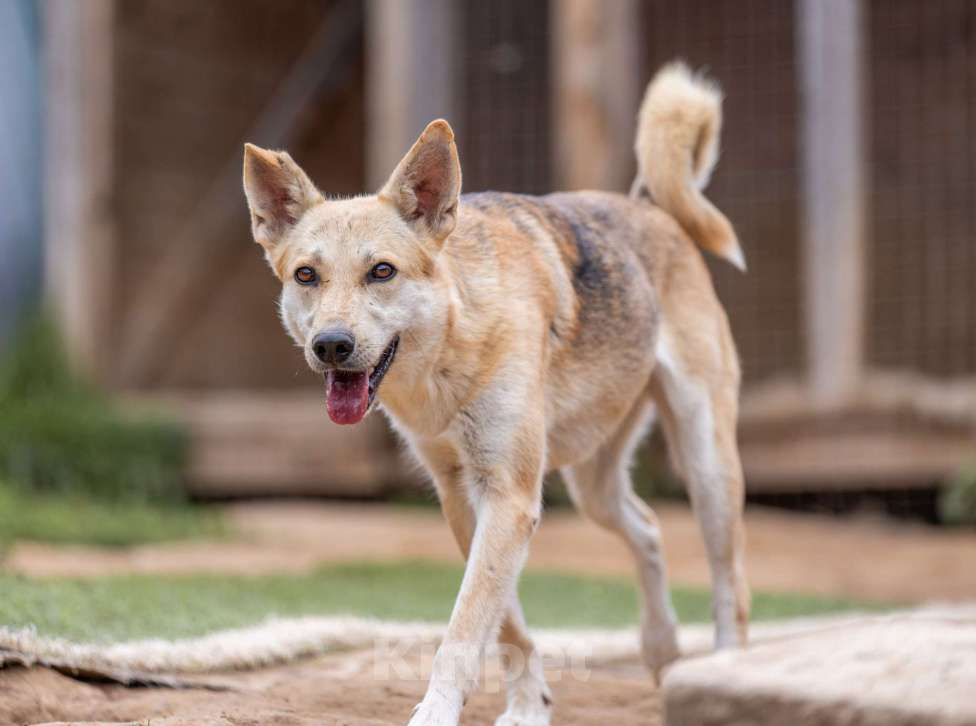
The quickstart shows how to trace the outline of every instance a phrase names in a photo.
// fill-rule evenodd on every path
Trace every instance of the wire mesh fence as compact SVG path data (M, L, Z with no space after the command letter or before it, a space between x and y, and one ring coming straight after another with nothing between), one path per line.
M868 360L875 366L910 369L929 376L954 377L976 374L976 169L976 143L973 138L976 115L976 4L965 0L922 3L905 0L873 0L866 5L866 34L870 49L869 72L871 217L873 225L869 251Z
M799 374L803 364L800 251L798 240L798 129L793 4L776 0L688 0L678 3L656 0L642 4L642 46L645 50L645 79L664 63L678 57L716 79L726 92L721 159L707 193L731 219L743 243L750 270L746 279L723 263L711 265L718 292L727 308L743 364L745 381L755 383L774 376Z
M465 191L496 189L525 193L544 193L550 190L550 139L549 6L546 1L499 0L484 2L465 0L460 7L462 41L459 58L462 67L463 131L460 151L463 158Z
M487 189L542 194L560 187L566 126L556 114L567 94L564 48L582 55L585 81L620 82L635 92L661 65L678 57L720 82L726 94L722 158L706 194L729 216L742 240L750 268L746 277L709 257L714 282L729 315L743 364L746 403L777 401L803 407L808 361L818 360L805 333L817 301L803 249L804 107L801 92L809 73L797 50L807 35L798 3L777 0L648 0L635 3L636 23L600 25L602 6L580 24L563 26L559 12L578 6L558 0L463 0L456 5L416 4L424 12L448 8L457 36L442 49L456 84L449 115L457 126L466 192ZM310 386L309 374L280 331L273 302L277 286L250 240L238 180L240 147L301 59L345 3L310 0L218 0L209 4L145 0L115 4L113 25L112 194L113 257L111 267L113 338L99 344L125 354L140 314L176 297L168 285L147 285L145 276L176 250L206 249L222 239L239 240L211 258L192 293L202 301L166 341L158 389L260 389ZM923 401L926 420L946 420L954 387L976 372L976 146L970 137L976 115L976 3L966 1L861 0L864 87L863 110L867 234L864 308L849 311L865 318L863 389L845 403L855 408L875 394L888 417L904 404L904 381L943 387ZM357 6L341 52L301 103L293 103L287 147L325 191L342 195L365 191L371 150L367 128L393 129L397 120L375 118L371 47L378 4ZM234 167L232 193L226 197L226 224L197 225L211 186L225 167ZM629 151L633 135L608 122L613 134L570 129L593 148ZM626 65L604 49L621 37L638 48L638 61ZM598 114L620 107L589 87ZM885 441L911 441L916 422ZM411 70L405 89L424 81L423 67ZM873 369L898 369L916 376L878 376ZM801 385L757 387L785 376ZM389 41L410 29L394 24ZM890 392L880 384L897 378Z

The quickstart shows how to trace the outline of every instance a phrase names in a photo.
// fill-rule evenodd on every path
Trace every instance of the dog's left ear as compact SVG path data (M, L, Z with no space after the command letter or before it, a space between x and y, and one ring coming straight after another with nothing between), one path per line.
M445 120L439 119L430 123L397 167L390 178L379 193L380 198L390 200L398 209L402 217L412 224L422 225L424 231L437 242L443 241L453 230L457 220L458 200L461 188L461 170L452 129Z
M290 231L309 208L323 201L323 197L305 173L287 152L266 150L252 144L245 144L243 182L251 217L253 237L268 253Z

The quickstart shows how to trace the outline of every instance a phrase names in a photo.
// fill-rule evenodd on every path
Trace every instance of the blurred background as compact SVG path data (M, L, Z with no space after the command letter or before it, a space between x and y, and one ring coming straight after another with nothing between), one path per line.
M331 704L402 722L424 687L359 682L326 659L266 680L281 689L262 706L234 691L200 696L198 714L195 693L85 686L87 696L35 668L25 675L2 667L10 628L98 643L135 638L184 638L287 616L363 615L390 620L445 622L462 575L460 558L423 477L377 414L358 427L335 427L325 412L324 392L276 318L277 283L251 237L241 179L243 142L287 149L330 195L376 190L429 120L445 116L457 132L466 191L497 189L534 194L589 187L627 191L633 178L635 117L644 87L659 66L678 57L716 79L726 92L722 158L707 193L735 224L749 263L748 275L708 260L733 326L745 373L739 436L747 483L748 569L756 621L976 598L976 1L955 0L0 0L0 613L0 722L133 721L181 713L188 723L277 723L306 697L310 724ZM519 593L533 627L633 627L639 618L630 552L615 536L575 517L555 476ZM659 516L675 605L683 624L709 620L710 577L698 527L656 437L641 450L635 480ZM568 681L556 698L562 723L646 723L657 697L635 654L586 688ZM960 661L917 674L919 684L958 670ZM596 712L588 696L621 709Z
M0 474L9 490L169 500L308 495L359 499L401 497L419 482L379 415L360 428L337 428L325 416L321 387L279 326L275 307L277 284L251 240L239 176L243 141L289 149L323 190L338 195L376 189L428 120L446 116L458 134L466 190L499 189L530 193L571 188L627 189L636 169L631 149L635 114L644 86L659 65L677 57L717 78L726 93L723 154L708 194L736 225L751 268L745 277L710 259L715 282L731 318L745 373L740 439L751 501L822 512L881 511L937 523L976 520L976 141L976 4L965 0L740 1L450 0L209 0L5 0L0 6L0 243L0 399ZM679 495L654 444L643 453L639 475L644 493Z

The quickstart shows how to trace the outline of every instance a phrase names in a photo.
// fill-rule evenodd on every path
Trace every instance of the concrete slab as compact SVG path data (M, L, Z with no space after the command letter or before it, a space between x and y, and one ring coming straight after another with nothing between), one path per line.
M745 650L720 652L678 662L664 675L665 726L976 726L976 606L929 609L863 619L759 643Z

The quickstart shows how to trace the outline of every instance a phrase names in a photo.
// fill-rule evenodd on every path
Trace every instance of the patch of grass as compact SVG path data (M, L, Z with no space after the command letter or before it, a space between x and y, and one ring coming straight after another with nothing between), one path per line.
M447 621L462 574L461 567L423 562L398 563L337 565L321 569L309 575L265 576L122 576L91 579L34 579L0 574L0 624L15 626L35 625L41 633L99 642L158 636L170 638L199 635L216 629L254 624L272 615L353 614L395 620ZM527 572L522 578L520 591L528 620L532 626L569 627L612 627L637 623L638 614L635 584L624 578L596 578L564 574ZM754 599L754 617L761 619L879 608L865 603L792 595L759 594ZM710 610L708 593L698 588L674 588L675 605L683 622L708 620Z
M216 537L225 535L225 526L217 511L195 506L154 504L124 501L108 502L85 497L64 495L31 494L0 484L0 550L18 539L62 544L71 543L110 546L125 546L196 537Z
M965 466L945 485L940 493L939 505L941 520L947 524L976 526L976 462L970 462Z
M113 545L135 544L220 532L217 516L189 506L183 485L188 438L182 427L166 419L123 411L104 393L71 372L57 329L48 318L39 314L25 320L0 363L0 549L16 539Z
M172 421L143 415L135 418L120 409L103 393L74 375L69 367L55 326L42 315L25 321L0 364L0 477L22 491L82 495L112 500L175 502L184 501L183 477L188 441L184 429Z

